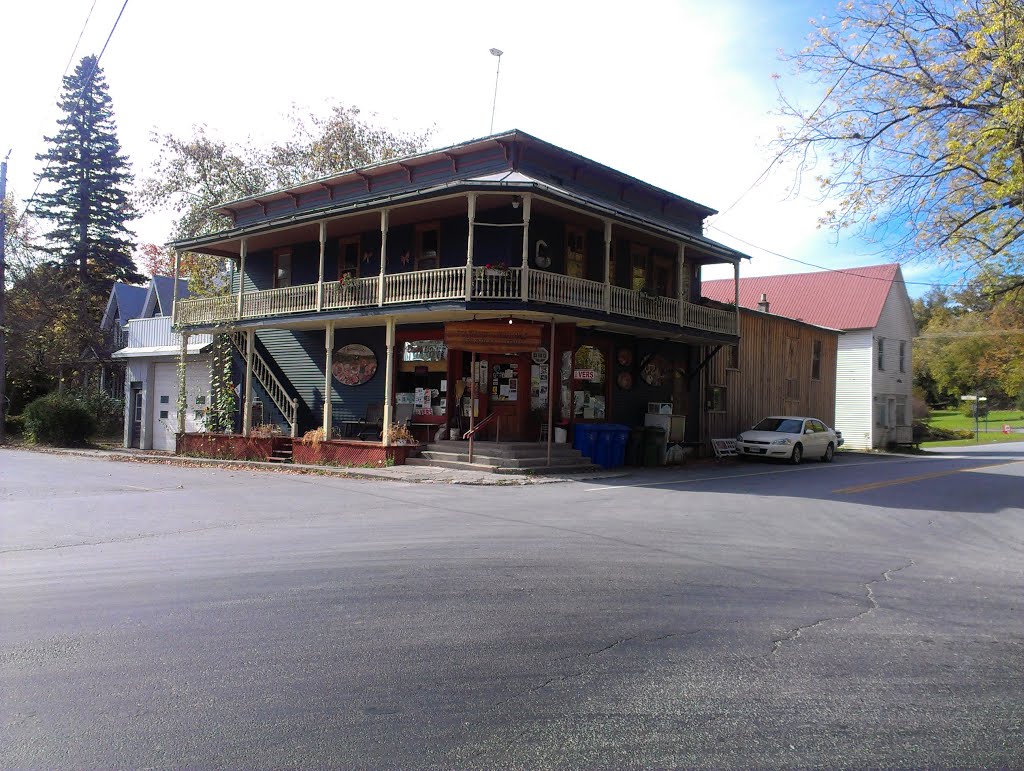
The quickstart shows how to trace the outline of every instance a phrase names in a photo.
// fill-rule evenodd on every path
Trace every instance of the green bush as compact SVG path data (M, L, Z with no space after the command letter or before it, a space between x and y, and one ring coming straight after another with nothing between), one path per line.
M929 425L924 427L924 432L923 441L946 441L968 439L974 438L974 431L963 429L955 429L943 428Z
M95 433L101 436L114 436L122 434L124 426L124 401L91 388L72 391L71 395L82 404L93 417L96 423Z
M966 417L974 417L975 414L974 409L976 402L972 401L962 401L959 407L960 414ZM978 417L983 418L987 415L989 410L987 402L977 402L978 406Z
M39 398L27 405L23 414L26 438L31 442L59 446L77 446L86 444L88 440L96 431L96 420L90 412L73 394L66 392L55 392Z

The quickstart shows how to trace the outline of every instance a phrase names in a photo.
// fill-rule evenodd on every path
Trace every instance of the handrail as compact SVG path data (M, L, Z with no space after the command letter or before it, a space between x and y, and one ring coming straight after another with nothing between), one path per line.
M480 422L466 432L462 438L469 440L468 455L468 462L473 463L473 441L476 433L498 416L498 413L493 412L488 415Z
M285 420L290 426L290 431L292 438L297 437L297 398L290 398L285 388L270 369L266 362L254 347L253 353L253 374L281 413ZM241 355L246 356L246 336L244 332L236 331L229 336Z

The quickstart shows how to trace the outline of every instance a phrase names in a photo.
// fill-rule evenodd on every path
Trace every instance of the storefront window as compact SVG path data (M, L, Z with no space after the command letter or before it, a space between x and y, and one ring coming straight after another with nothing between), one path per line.
M396 379L395 416L397 422L412 418L425 416L444 417L447 413L447 368L447 348L441 340L429 339L404 342Z
M574 415L585 420L594 419L604 419L606 415L606 365L604 353L594 346L584 345L576 350L573 363Z

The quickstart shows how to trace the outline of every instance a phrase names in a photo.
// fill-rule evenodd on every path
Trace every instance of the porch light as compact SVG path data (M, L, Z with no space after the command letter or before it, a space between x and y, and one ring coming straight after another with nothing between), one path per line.
M518 195L514 195L512 198L512 205L513 209L519 209L522 201L521 197Z

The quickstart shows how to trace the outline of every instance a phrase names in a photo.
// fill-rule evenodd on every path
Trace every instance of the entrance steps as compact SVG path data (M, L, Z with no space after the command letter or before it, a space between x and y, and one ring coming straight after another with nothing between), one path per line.
M268 460L272 463L292 463L293 459L292 440L288 439L281 443L281 445L275 447L270 458Z
M426 445L417 457L407 459L406 464L488 472L499 474L573 474L599 471L600 467L594 464L576 449L566 444L552 444L550 467L547 461L547 444L542 442L510 442L474 441L473 463L469 462L468 441L443 440Z

